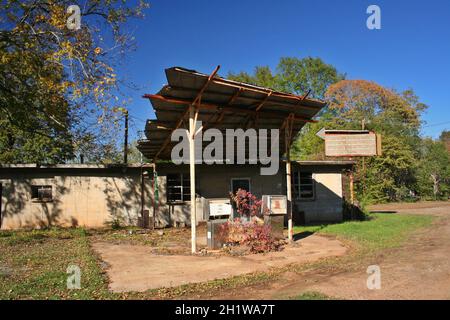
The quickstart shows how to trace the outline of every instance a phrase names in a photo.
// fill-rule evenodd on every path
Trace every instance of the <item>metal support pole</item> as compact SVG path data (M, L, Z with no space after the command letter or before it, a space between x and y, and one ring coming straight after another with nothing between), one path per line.
M152 174L153 176L152 180L153 180L152 186L153 194L152 204L153 210L153 224L152 228L155 229L157 212L158 208L159 198L159 193L158 178L156 162L155 161L152 165L153 170ZM170 224L170 219L169 222Z
M285 133L285 137L286 159L286 181L287 193L288 213L287 211L288 217L288 239L290 242L293 241L293 232L292 209L293 206L292 201L292 190L291 171L292 173L291 167L290 150L292 139L292 127L293 117L291 114L286 120Z
M124 158L123 160L125 165L129 164L128 163L128 110L125 110L125 120L124 137Z
M189 111L189 150L190 150L189 154L190 162L189 160L190 170L190 200L191 209L190 207L191 221L191 249L192 253L196 253L196 210L195 173L195 127L195 113L194 106L191 105Z
M354 204L354 179L353 172L351 169L349 176L350 193L350 202L353 206Z
M287 191L288 212L288 237L289 241L293 241L293 231L292 210L292 196L291 175L291 165L290 156L288 152L287 156L286 167Z

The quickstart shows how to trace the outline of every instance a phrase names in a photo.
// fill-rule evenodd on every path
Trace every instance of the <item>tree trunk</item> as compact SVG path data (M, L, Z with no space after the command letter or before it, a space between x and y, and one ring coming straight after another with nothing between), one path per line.
M439 178L437 174L431 174L431 177L433 181L433 189L434 199L437 200L437 196L439 192Z

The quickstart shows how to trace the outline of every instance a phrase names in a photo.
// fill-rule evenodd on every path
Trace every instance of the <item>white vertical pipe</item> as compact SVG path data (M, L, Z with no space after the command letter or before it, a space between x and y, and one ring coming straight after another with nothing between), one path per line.
M194 106L190 106L189 115L189 146L190 154L189 152L190 162L190 201L191 209L190 207L191 221L191 249L192 253L196 253L196 200L195 193L196 195L195 184L195 145L194 141L195 135L195 124L194 120L195 114Z

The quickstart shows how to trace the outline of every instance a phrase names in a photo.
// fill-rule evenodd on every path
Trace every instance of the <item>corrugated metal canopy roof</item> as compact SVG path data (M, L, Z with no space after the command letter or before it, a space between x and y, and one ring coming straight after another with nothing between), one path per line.
M296 135L306 122L311 122L313 117L326 105L323 101L307 98L307 95L301 96L274 91L270 89L230 80L222 78L213 74L213 77L188 69L177 67L166 69L166 75L168 82L156 95L143 95L151 101L156 116L156 120L148 120L145 129L147 140L139 140L138 149L149 159L170 159L170 154L173 144L170 140L171 133L177 128L188 128L188 108L197 99L195 106L199 108L198 121L202 121L204 128L216 128L220 130L241 128L245 130L249 128L260 129L283 129L286 125L286 118L292 119L292 136ZM284 152L284 135L280 133L280 150Z

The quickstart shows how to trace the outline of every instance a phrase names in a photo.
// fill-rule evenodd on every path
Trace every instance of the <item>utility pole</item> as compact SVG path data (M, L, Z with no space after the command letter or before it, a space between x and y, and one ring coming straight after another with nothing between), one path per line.
M128 161L128 110L125 110L124 114L125 116L125 122L124 139L124 164L127 165Z

